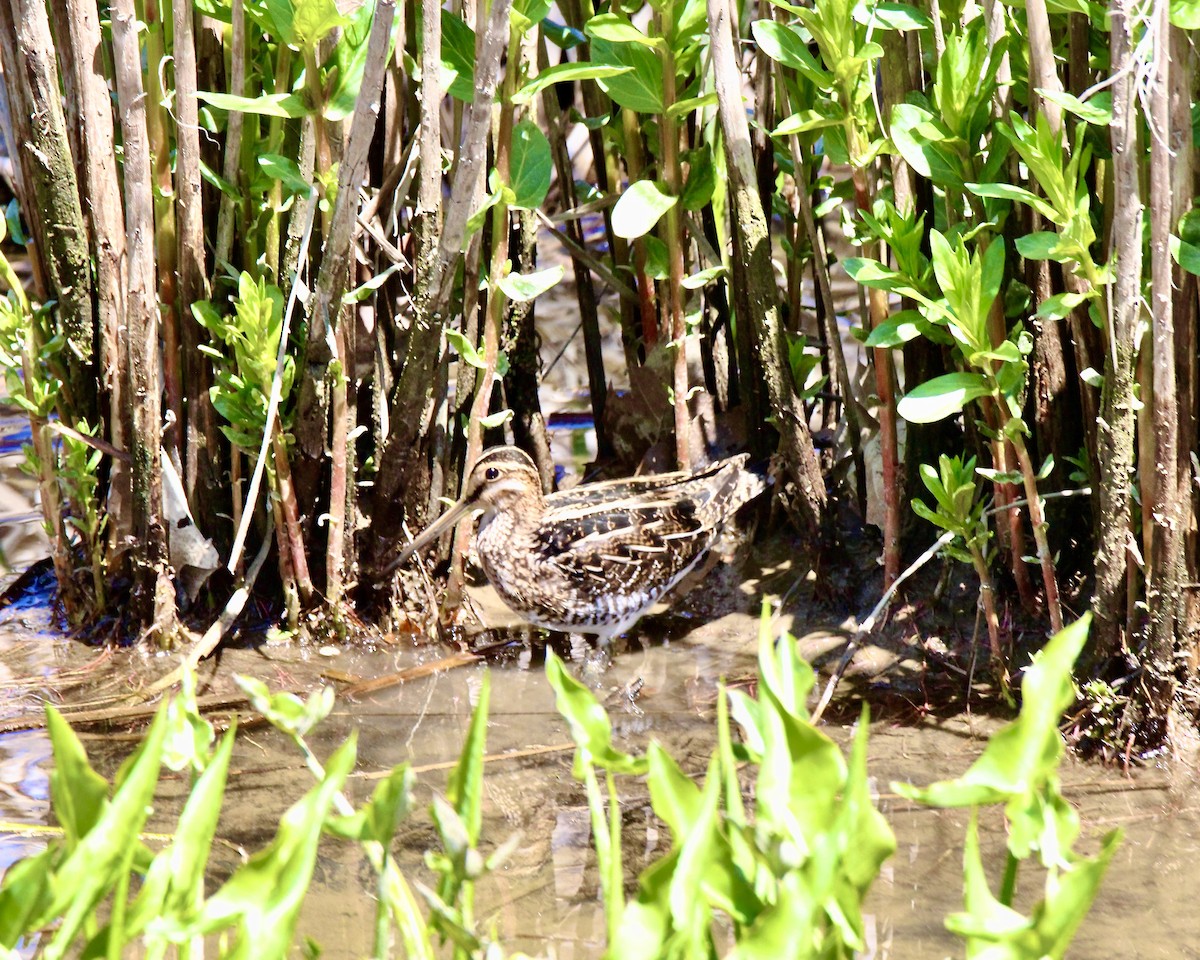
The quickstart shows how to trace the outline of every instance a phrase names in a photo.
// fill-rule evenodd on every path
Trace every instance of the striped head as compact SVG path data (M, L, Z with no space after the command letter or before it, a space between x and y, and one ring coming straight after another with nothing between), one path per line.
M501 511L519 517L540 516L544 506L540 478L533 460L519 448L504 446L488 449L478 460L466 480L462 497L417 537L384 571L389 572L407 562L413 553L435 540L450 529L461 519L469 515L481 516L484 525Z
M465 483L461 503L467 509L489 515L501 510L515 513L531 510L540 512L544 501L539 473L533 461L524 451L512 446L500 446L485 451L474 466Z

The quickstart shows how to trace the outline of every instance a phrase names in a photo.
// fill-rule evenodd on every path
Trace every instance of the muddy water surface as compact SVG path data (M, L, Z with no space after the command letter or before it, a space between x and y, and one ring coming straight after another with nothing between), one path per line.
M510 949L561 958L593 958L602 954L603 922L583 791L571 776L571 749L542 672L545 636L517 638L486 666L459 667L364 697L341 700L317 738L322 756L355 729L359 737L359 766L350 791L356 800L368 796L376 775L405 760L419 770L418 813L401 829L402 863L412 878L430 881L421 857L435 838L424 809L458 752L486 668L492 681L484 837L494 846L518 831L523 841L504 869L480 885L478 911ZM1194 905L1200 870L1200 804L1189 761L1125 773L1071 761L1063 769L1067 795L1079 806L1090 847L1102 832L1120 825L1127 836L1070 957L1090 959L1200 957L1200 919ZM961 948L942 926L943 915L960 908L963 813L919 809L889 793L891 780L926 782L963 771L998 721L965 713L944 721L881 705L884 717L872 725L869 768L899 843L869 901L872 956L912 959L962 956ZM608 704L621 745L635 751L656 737L693 773L702 773L712 746L718 678L751 676L755 652L754 590L762 585L753 578L723 601L735 610L693 627L679 615L647 621L643 640L629 644L602 673L579 648L574 667L593 680ZM0 612L0 667L6 675L5 714L26 711L63 682L89 675L90 687L120 688L163 668L155 659L124 651L105 657L51 632L45 609L36 606ZM215 856L215 879L235 868L242 854L267 844L284 809L312 784L300 760L273 730L248 728L239 739ZM348 650L330 657L308 647L280 646L228 651L204 667L206 692L224 692L235 669L299 690L320 684L322 670L370 678L446 655L446 647L403 644L370 651ZM370 873L351 847L325 843L300 930L318 941L329 958L366 957L371 941ZM0 866L39 848L44 835L18 826L48 826L49 749L42 731L0 735ZM635 869L666 850L667 831L649 815L644 783L624 783L626 856ZM778 625L796 632L808 656L839 650L845 635L836 623L814 623L799 611L784 611ZM109 771L131 745L117 736L91 733L87 747ZM185 786L168 778L151 830L169 829ZM995 815L984 818L984 847L1000 864L1001 820ZM874 688L905 692L913 706L921 706L910 679L878 678ZM915 660L898 661L895 651L879 650L876 662L890 662L893 675L910 672ZM830 735L846 742L850 728L831 722ZM557 650L570 658L570 644L563 639ZM483 596L489 616L503 617Z

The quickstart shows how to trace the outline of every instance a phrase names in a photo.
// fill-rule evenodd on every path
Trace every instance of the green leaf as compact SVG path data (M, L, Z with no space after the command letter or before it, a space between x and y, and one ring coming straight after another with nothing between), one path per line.
M795 28L769 19L758 19L751 24L751 32L760 50L773 60L786 67L796 69L819 89L827 89L832 86L833 78L817 61L809 51L806 41Z
M501 278L496 285L511 301L524 303L531 301L560 282L564 274L564 266L558 265L554 267L528 274L509 274Z
M667 116L678 119L705 107L718 105L718 98L716 92L712 92L678 101L668 106L666 112Z
M166 726L165 703L156 713L154 721L135 753L123 766L124 776L106 809L64 862L57 874L59 881L39 927L55 917L62 917L53 939L42 955L48 957L61 957L101 901L118 879L130 852L130 843L136 843L149 813L161 766L161 756Z
M19 204L14 197L5 207L3 226L6 228L8 237L16 244L22 246L28 245L30 239L22 227ZM5 238L0 234L0 241Z
M1095 295L1095 291L1090 290L1084 293L1063 292L1049 297L1038 306L1035 316L1047 320L1057 320L1066 317L1079 305ZM1018 241L1018 249L1021 241Z
M1027 259L1038 260L1051 260L1059 262L1068 262L1073 259L1069 252L1063 253L1061 246L1061 239L1058 233L1049 231L1040 231L1020 237L1016 241L1016 247L1019 253Z
M967 403L990 393L987 382L981 375L967 372L957 372L936 377L917 386L898 402L897 410L903 418L912 423L933 423L960 412Z
M536 124L529 120L522 120L512 131L509 181L514 197L510 204L513 208L531 210L537 209L542 204L550 187L553 162L548 140Z
M892 141L901 155L917 172L941 186L961 189L964 182L964 160L961 150L961 141L957 141L941 119L924 107L909 102L893 105L890 132Z
M543 71L523 86L512 96L512 103L520 105L528 102L544 89L554 84L615 77L630 72L633 68L627 65L597 63L584 61L576 63L562 63Z
M267 175L273 179L279 180L286 189L291 193L306 199L312 194L312 187L304 178L297 163L289 158L269 153L258 154L258 164Z
M993 734L980 757L961 778L937 783L923 789L897 783L892 786L900 795L936 807L958 807L1006 801L1036 792L1055 771L1063 750L1062 736L1058 728L1059 716L1075 699L1071 670L1087 638L1092 616L1088 613L1053 637L1025 672L1022 682L1022 707L1017 719Z
M771 132L771 136L786 136L840 125L845 123L846 117L834 103L824 109L809 109L798 111L782 121Z
M1101 91L1084 101L1065 91L1038 89L1038 93L1046 100L1057 105L1076 116L1085 122L1094 126L1109 126L1112 120L1112 100L1110 91Z
M215 92L197 91L197 97L216 108L272 117L289 118L302 118L311 112L304 100L297 94L286 93L266 94L252 98Z
M900 31L921 30L931 28L933 23L929 16L915 6L897 2L881 2L873 4L855 4L854 15L856 21L865 25Z
M1024 203L1032 207L1053 223L1060 224L1060 217L1053 207L1045 200L1028 190L1012 184L996 182L994 183L965 183L966 188L977 195L983 197L1006 199Z
M329 96L324 108L324 115L327 120L336 122L351 116L358 100L365 69L369 37L376 5L374 0L364 0L349 16L341 36L333 51L333 63L336 70L336 84ZM391 58L393 52L400 21L393 20L389 41L387 57Z
M356 738L354 734L327 760L324 779L283 815L274 839L269 846L255 854L207 900L193 929L197 935L237 924L236 941L221 955L231 960L285 960L288 956L299 911L311 879L323 826L335 796L343 787L354 764Z
M102 813L108 797L108 782L91 767L81 742L70 726L57 710L48 704L45 708L48 732L53 750L54 769L50 776L51 799L56 819L63 830L67 849L71 850L92 830Z
M589 37L617 44L638 44L658 50L666 49L666 44L662 37L650 37L638 30L628 18L616 13L609 12L594 16L584 25L584 31Z
M1173 235L1170 238L1170 249L1173 257L1183 270L1194 275L1200 275L1200 247L1184 241Z
M663 78L661 58L652 50L639 44L627 43L615 43L595 37L591 44L593 62L630 68L620 73L596 79L599 85L617 105L642 113L661 114L665 107L663 99Z
M350 22L342 16L334 0L294 0L294 7L292 17L290 44L302 48L313 48L333 30Z
M448 85L447 92L454 98L466 103L471 103L474 95L475 33L462 19L443 9L441 17L442 39L441 59L443 68L452 72L453 76Z
M490 697L490 676L486 671L483 676L468 732L463 744L458 763L450 775L447 786L447 798L463 821L467 829L469 845L476 846L479 841L482 818L482 799L484 758L486 751L487 725Z
M611 218L613 230L616 235L625 239L634 239L642 236L652 230L662 216L678 202L678 198L670 195L654 180L639 180L630 186L619 198L612 211Z
M481 353L468 339L462 332L447 327L445 334L450 345L463 362L477 369L486 369L486 364Z
M561 660L547 648L545 669L548 682L555 691L557 710L567 721L576 744L594 763L615 773L644 774L649 769L646 759L633 756L618 750L612 745L612 728L607 713L589 689L571 675Z
M1200 0L1170 0L1169 9L1170 22L1175 26L1185 30L1193 30L1200 29Z
M156 919L160 924L167 919L181 924L188 919L203 895L205 874L223 800L229 764L236 734L236 725L231 725L215 751L211 761L192 787L173 833L171 844L156 856L127 918L127 932L132 938Z
M706 144L700 147L686 152L683 158L688 165L688 173L681 197L681 203L685 209L693 212L703 209L712 199L716 187L717 173L710 146Z
M707 285L711 282L728 274L728 270L724 265L718 265L698 272L683 279L682 285L686 290L699 289Z
M895 348L917 338L922 332L920 313L913 310L906 310L896 314L873 329L863 345L873 348Z

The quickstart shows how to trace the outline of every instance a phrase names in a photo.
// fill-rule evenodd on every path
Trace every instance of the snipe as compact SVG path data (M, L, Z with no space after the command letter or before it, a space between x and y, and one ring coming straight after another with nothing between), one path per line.
M537 626L558 631L594 634L604 643L625 632L705 556L725 521L740 507L766 489L763 478L745 469L746 454L723 460L695 473L681 472L586 484L544 497L534 462L522 450L506 446L486 450L469 474L463 497L405 549L390 568L401 566L416 551L437 538L468 513L478 514L477 553L485 574L503 601L515 612Z

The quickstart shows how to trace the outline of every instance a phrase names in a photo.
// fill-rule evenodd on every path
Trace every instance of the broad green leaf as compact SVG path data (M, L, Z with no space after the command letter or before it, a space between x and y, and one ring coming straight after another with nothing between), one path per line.
M647 750L648 773L647 780L653 807L657 816L667 824L676 842L682 842L702 814L703 800L701 791L692 780L685 774L671 755L657 741L652 741Z
M71 850L92 830L107 804L109 783L91 767L81 741L67 722L53 706L47 705L45 709L47 725L54 757L54 769L50 776L51 799L56 819L62 828L67 849Z
M874 348L894 348L917 338L922 333L920 315L915 311L900 311L873 329L863 345Z
M997 182L993 183L965 183L966 188L978 196L1005 199L1022 202L1032 207L1040 213L1051 222L1061 225L1059 215L1047 201L1028 190L1012 184Z
M771 132L771 136L786 136L836 126L844 123L846 119L836 104L830 104L828 109L809 109L798 111L782 121Z
M561 660L547 648L545 669L548 681L555 692L557 710L567 721L576 744L595 764L616 773L645 774L649 768L646 759L630 755L615 748L612 743L612 729L608 715L591 691L570 674Z
M490 699L490 674L484 672L468 732L463 744L458 762L451 774L447 786L447 798L466 825L470 846L476 846L479 841L482 818L483 759L486 752L487 727Z
M200 170L202 179L220 191L223 195L227 196L236 203L240 203L243 197L236 185L218 174L202 160L200 160Z
M337 793L342 789L354 764L356 736L352 735L327 761L324 779L284 813L272 844L255 854L207 900L194 927L194 933L201 934L237 924L237 940L221 955L231 960L284 960L288 957L299 910L311 880L322 828Z
M132 938L153 923L179 928L188 920L203 894L205 874L223 800L229 763L236 734L236 725L232 725L220 742L210 762L193 786L172 836L171 844L155 857L127 918L127 932Z
M760 19L751 23L751 32L761 51L780 64L797 70L821 90L832 87L833 77L817 61L809 51L806 41L795 28L767 19Z
M1046 100L1056 104L1089 124L1096 126L1108 126L1112 120L1112 100L1110 91L1100 91L1084 102L1066 91L1038 89L1038 93Z
M961 189L963 185L964 166L961 141L956 140L944 123L929 110L916 104L900 103L892 108L890 135L896 148L913 169L940 186Z
M724 265L718 265L698 272L683 279L682 286L686 289L699 289L711 282L726 275L728 271Z
M311 195L312 187L304 178L297 163L289 158L275 154L265 153L257 155L258 164L263 171L273 179L279 180L286 189L291 193L306 199Z
M99 819L66 859L57 874L59 881L38 927L54 918L62 917L52 940L40 955L55 960L66 954L74 938L112 887L130 855L130 843L135 844L149 813L161 766L161 756L166 727L165 704L156 713L155 718L136 752L123 766L124 777Z
M6 229L7 234L13 243L22 246L28 245L29 239L22 225L19 204L14 197L6 206L2 225L0 225L0 229ZM0 242L5 238L0 234Z
M1058 728L1059 717L1075 698L1071 674L1072 668L1087 638L1092 616L1088 613L1053 637L1026 671L1022 680L1022 707L1017 719L993 734L981 756L961 778L937 783L923 789L897 783L892 788L904 796L932 806L955 807L1001 802L1032 793L1048 778L1053 776L1063 750L1062 736Z
M1185 30L1193 30L1200 29L1200 0L1170 0L1169 11L1170 22L1175 26Z
M512 102L518 105L526 103L548 86L558 83L572 83L583 80L592 80L617 76L630 72L633 67L626 65L586 62L562 63L543 71L536 77L525 84L513 95Z
M333 62L337 71L336 83L325 105L324 113L325 119L336 122L351 116L358 100L365 68L369 36L376 4L373 0L364 0L348 17L340 38L333 51ZM401 20L393 19L387 56L391 58Z
M671 118L679 119L693 112L709 106L716 106L718 102L717 93L711 92L702 95L677 101L668 107L666 112Z
M310 111L304 100L299 95L288 93L266 94L252 98L216 92L197 91L197 97L216 108L273 117L288 118L298 118L306 116Z
M443 68L451 71L454 75L448 86L447 91L452 97L466 103L471 103L474 95L475 33L462 19L443 8L441 18L442 41L441 56Z
M542 204L550 187L553 163L548 140L536 124L528 120L522 120L512 131L510 158L509 182L514 196L509 206L519 209L534 210Z
M1049 297L1039 305L1035 315L1039 318L1049 320L1057 320L1066 317L1079 305L1097 294L1090 290L1085 293L1076 293L1066 292Z
M681 203L686 210L693 211L701 210L712 200L717 180L716 168L710 147L706 144L696 149L687 151L682 159L688 164L688 172L681 198Z
M322 686L303 700L286 690L272 695L266 684L259 680L245 675L235 674L234 680L247 696L253 708L278 729L292 736L305 736L330 713L334 705L335 695L332 685Z
M292 35L290 43L300 48L313 48L333 30L346 24L349 20L342 16L334 0L294 0L291 30Z
M630 68L626 71L597 79L599 85L617 105L642 113L659 114L664 111L662 65L660 57L652 50L640 44L626 43L615 43L595 37L591 44L592 62Z
M653 180L638 180L622 194L613 208L611 216L612 227L615 234L625 239L634 239L642 236L652 230L662 216L678 202L678 198L670 195Z
M856 21L865 25L900 31L921 30L933 27L932 21L926 13L915 6L898 2L890 2L885 1L873 4L855 4L854 15Z
M636 28L627 17L609 12L595 15L584 25L584 31L589 37L617 44L625 44L632 43L656 49L666 49L664 38L648 36Z
M445 334L451 347L465 363L477 369L485 369L486 365L482 355L476 347L462 332L451 328L446 328Z
M511 301L524 303L531 301L560 282L564 274L564 269L561 264L554 267L528 274L509 274L501 278L496 285Z
M543 35L562 50L570 50L587 42L586 36L576 28L565 26L548 18L543 18L541 25Z
M1200 247L1172 235L1170 239L1170 248L1173 257L1184 271L1200 276Z
M1072 259L1069 253L1064 253L1061 246L1061 239L1058 233L1049 231L1041 231L1025 235L1017 239L1015 244L1019 253L1027 259L1038 260L1052 260L1060 262L1066 262Z
M914 388L899 401L897 409L902 417L911 423L933 423L960 412L968 402L988 394L990 390L985 379L981 375L967 372L957 372L936 377Z

